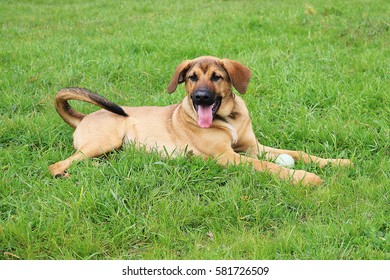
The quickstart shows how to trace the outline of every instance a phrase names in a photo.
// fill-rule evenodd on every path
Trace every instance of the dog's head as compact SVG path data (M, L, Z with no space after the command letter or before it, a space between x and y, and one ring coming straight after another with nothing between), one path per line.
M232 91L232 86L241 94L245 94L250 78L251 74L249 69L238 62L227 59L220 59L209 56L205 56L190 60L183 61L177 68L167 88L168 92L171 93L175 91L179 83L185 82L187 95L190 103L192 103L194 112L198 115L198 125L203 128L207 128L211 126L213 119L217 116L224 118L232 113L234 95Z

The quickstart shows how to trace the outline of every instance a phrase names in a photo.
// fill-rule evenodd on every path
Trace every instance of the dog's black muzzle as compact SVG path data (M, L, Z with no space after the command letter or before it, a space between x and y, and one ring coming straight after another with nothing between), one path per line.
M191 96L195 110L198 112L198 107L201 106L212 106L212 112L214 116L218 110L220 106L222 101L222 97L217 96L208 90L203 88L199 88L201 89L196 90L192 96Z
M199 105L203 105L208 106L212 105L215 101L215 95L211 92L206 89L200 88L201 89L196 90L192 96L192 100L194 104L194 105L198 106Z

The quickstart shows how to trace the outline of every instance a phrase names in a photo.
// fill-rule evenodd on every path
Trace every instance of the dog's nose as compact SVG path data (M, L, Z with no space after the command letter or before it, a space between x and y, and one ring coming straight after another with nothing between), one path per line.
M211 105L213 104L215 100L215 96L209 91L205 89L198 89L194 94L192 98L194 103L198 105Z

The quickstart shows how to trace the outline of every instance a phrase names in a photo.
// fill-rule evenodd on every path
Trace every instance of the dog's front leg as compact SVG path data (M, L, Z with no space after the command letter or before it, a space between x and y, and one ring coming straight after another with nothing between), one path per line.
M293 184L301 184L306 186L313 185L319 185L323 182L321 178L315 174L311 173L301 170L294 170L282 167L280 167L274 163L260 160L249 157L243 156L237 153L232 149L228 149L216 156L217 162L222 165L234 164L249 163L258 171L264 172L268 172L277 176L282 179L287 180L292 180Z
M270 147L264 146L258 143L257 148L259 154L266 154L267 159L274 160L278 155L283 154L287 154L293 157L297 161L302 161L305 163L313 163L317 164L321 168L322 168L329 164L340 166L346 166L350 167L354 165L350 160L346 159L326 159L312 155L306 153L302 151L295 151L279 149L274 148Z

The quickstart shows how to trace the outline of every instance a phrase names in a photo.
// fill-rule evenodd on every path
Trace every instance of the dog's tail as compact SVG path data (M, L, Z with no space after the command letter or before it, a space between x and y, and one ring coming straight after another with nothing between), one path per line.
M55 99L55 107L57 111L64 121L74 128L76 128L85 115L73 109L68 102L68 100L78 100L88 102L107 110L113 113L123 116L128 116L122 108L112 102L97 94L88 90L81 88L66 88L61 90L56 94Z

